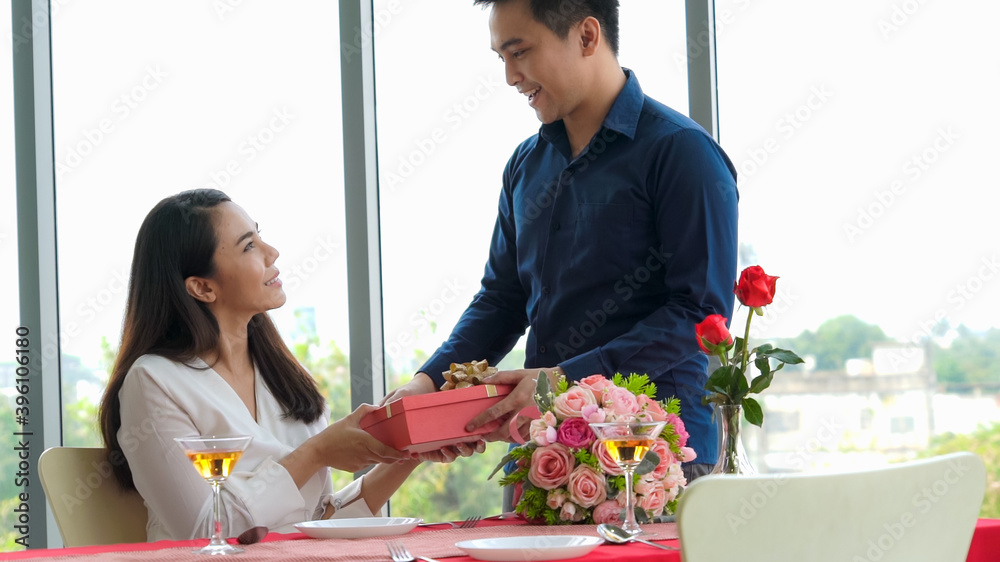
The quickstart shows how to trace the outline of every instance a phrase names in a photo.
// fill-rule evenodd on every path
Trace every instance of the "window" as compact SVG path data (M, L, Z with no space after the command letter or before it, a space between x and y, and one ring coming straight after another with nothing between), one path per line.
M1000 306L1000 277L995 276L996 245L980 225L992 224L1000 195L982 182L993 173L991 165L998 114L993 99L1000 83L996 68L1000 44L990 26L1000 7L968 2L932 4L919 2L814 4L790 1L764 2L725 0L716 3L721 144L739 170L740 236L756 260L770 275L779 275L778 298L754 324L757 339L794 338L806 330L826 343L817 347L838 357L816 352L816 379L846 377L845 360L859 358L870 364L877 354L870 347L853 348L844 315L856 318L854 325L874 325L907 350L905 358L897 352L891 373L874 361L875 381L856 376L855 387L899 381L906 388L916 388L905 377L926 382L926 373L900 373L927 345L940 358L963 339L961 325L974 335L997 326L995 312ZM829 392L815 408L805 409L806 396L797 398L802 411L824 416L839 430L835 440L850 444L829 466L855 468L854 456L877 451L881 462L908 458L928 446L929 436L957 426L969 427L973 414L982 422L1000 420L995 400L986 416L970 396L909 396L887 386L898 398L890 410L861 391ZM802 430L789 451L804 447L816 435L804 416ZM734 333L742 334L746 309L734 315ZM937 413L943 398L953 407ZM977 386L995 395L995 374L992 386ZM911 432L903 441L890 433ZM956 399L966 402L966 408L954 408ZM765 412L765 425L775 419Z
M111 1L64 7L53 14L53 66L61 311L66 445L95 445L101 442L94 423L111 356L118 344L135 236L146 213L163 197L194 187L222 189L260 224L263 237L282 252L277 262L288 302L271 313L287 343L320 381L337 419L351 410L347 355L335 351L348 346L339 55L337 4L308 2L269 4L183 2L147 3Z

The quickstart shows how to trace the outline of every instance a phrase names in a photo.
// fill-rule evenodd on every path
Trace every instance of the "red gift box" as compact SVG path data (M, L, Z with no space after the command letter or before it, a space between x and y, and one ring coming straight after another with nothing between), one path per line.
M366 415L361 421L360 427L387 445L399 450L414 453L436 450L449 445L477 441L479 436L491 432L500 426L497 421L478 428L471 433L465 431L466 424L489 407L498 402L513 390L514 385L492 385L488 384L405 397L394 401Z

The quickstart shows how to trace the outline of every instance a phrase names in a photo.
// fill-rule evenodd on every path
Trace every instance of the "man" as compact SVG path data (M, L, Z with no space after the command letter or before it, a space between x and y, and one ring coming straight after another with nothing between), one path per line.
M509 396L470 422L469 429L497 420L503 423L486 440L509 440L507 420L530 404L539 371L578 380L592 374L645 373L658 385L658 398L678 396L697 461L684 467L689 479L708 472L716 457L716 430L710 420L711 410L701 404L707 373L707 359L696 343L694 325L712 313L732 317L737 245L737 195L734 166L713 139L692 120L643 95L635 75L618 64L618 0L475 0L476 5L490 6L491 47L504 62L507 82L525 96L542 124L540 131L517 147L504 170L502 194L482 286L449 337L409 383L393 392L386 400L437 390L450 363L485 359L496 365L529 327L524 370L501 371L487 382L517 385Z

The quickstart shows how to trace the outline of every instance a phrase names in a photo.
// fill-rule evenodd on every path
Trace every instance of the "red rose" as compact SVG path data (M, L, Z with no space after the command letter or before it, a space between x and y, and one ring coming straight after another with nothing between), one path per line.
M743 305L751 307L760 307L770 304L773 300L775 294L777 277L766 275L763 269L759 266L754 265L743 270L739 278L738 282L734 283L734 292L738 299Z
M707 317L700 323L695 326L695 330L698 344L704 352L710 354L714 352L706 348L703 340L707 340L712 346L728 345L733 343L733 339L726 326L726 319L722 315L716 314L712 314Z

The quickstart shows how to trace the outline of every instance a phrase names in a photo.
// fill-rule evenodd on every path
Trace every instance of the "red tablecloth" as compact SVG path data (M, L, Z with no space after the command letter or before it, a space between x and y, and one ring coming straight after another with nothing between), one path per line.
M161 541L153 543L142 543L25 551L0 554L0 559L21 559L67 557L90 557L96 555L109 556L113 553L130 558L140 559L150 555L152 551L159 551L181 547L189 548L203 545L208 541L202 539L187 541ZM678 552L662 550L639 544L625 545L602 545L585 557L574 559L566 562L583 562L587 561L606 562L680 562L681 558ZM979 519L966 562L995 562L1000 559L1000 520ZM261 543L270 543L257 548L257 554L264 554L264 549L275 554L269 559L283 559L280 555L280 545L285 541L297 541L307 538L300 533L288 534L270 533ZM476 562L473 558L465 556L447 558L448 562ZM483 521L480 526L509 525L509 521ZM255 551L252 546L248 551L249 556L243 555L240 559L263 559L250 553ZM678 541L661 541L676 546ZM389 560L386 553L383 560Z

